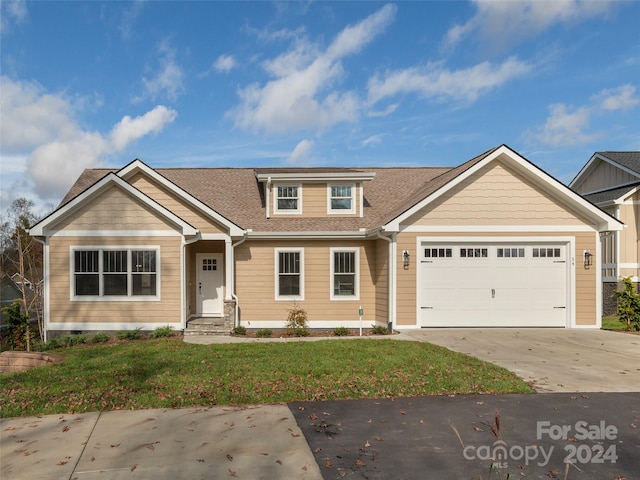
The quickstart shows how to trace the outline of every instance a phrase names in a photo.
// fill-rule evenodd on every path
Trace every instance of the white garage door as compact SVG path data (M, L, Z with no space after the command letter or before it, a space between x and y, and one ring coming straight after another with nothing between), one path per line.
M485 244L439 244L423 243L421 248L418 287L418 306L419 324L423 327L465 327L469 326L518 327L565 327L567 323L567 245L541 244L503 244L499 243Z

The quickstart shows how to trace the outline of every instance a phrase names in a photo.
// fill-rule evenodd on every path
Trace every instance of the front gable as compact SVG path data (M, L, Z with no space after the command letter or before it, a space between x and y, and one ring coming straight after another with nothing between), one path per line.
M240 236L244 235L244 230L198 199L189 192L180 187L141 161L137 159L132 162L117 172L118 176L129 182L136 182L145 193L172 211L179 212L189 218L192 223L205 234L214 234L223 233L232 236Z
M504 162L497 160L469 175L466 179L402 222L401 229L411 225L468 225L472 226L487 225L508 225L512 226L539 225L570 226L589 224L590 222L579 213L568 207L532 181L516 171Z
M190 224L114 174L110 173L29 229L32 236L40 237L58 234L64 231L66 235L89 231L100 235L110 231L134 231L139 233L144 231L171 230L185 236L195 235L198 231Z
M197 228L200 233L205 234L229 234L229 227L222 224L214 220L195 207L148 176L141 172L138 172L127 180L132 185L166 208L182 218L189 223Z
M404 212L382 226L385 231L398 231L417 221L436 208L441 207L434 221L475 225L491 222L510 225L541 221L543 225L565 225L588 224L599 231L622 230L622 224L540 169L505 145L501 145L468 167L427 195Z

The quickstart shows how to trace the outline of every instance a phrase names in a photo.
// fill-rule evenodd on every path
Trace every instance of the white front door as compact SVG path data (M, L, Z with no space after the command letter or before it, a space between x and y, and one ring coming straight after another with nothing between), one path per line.
M223 312L223 290L222 285L223 273L222 254L208 254L198 253L196 256L197 273L196 278L196 294L197 314L201 316L222 316Z

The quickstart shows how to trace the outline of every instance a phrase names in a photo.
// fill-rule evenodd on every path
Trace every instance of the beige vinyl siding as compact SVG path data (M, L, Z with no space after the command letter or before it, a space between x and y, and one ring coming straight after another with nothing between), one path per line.
M639 273L637 265L640 261L640 192L636 192L632 197L619 206L620 220L625 223L626 227L619 233L620 237L620 251L619 260L621 264L635 264L636 268L620 268L620 277L637 277Z
M575 272L576 284L574 289L576 297L576 324L581 326L596 325L596 270L594 266L588 269L584 267L582 256L584 250L596 251L596 244L597 232L531 232L523 231L507 233L503 232L461 233L402 233L398 235L397 243L398 258L396 258L397 266L397 326L416 326L416 270L418 262L419 254L416 250L417 237L469 237L473 239L480 239L484 237L501 237L508 241L508 237L526 237L539 238L543 242L545 237L575 237ZM404 268L400 257L402 250L408 250L412 260L408 269ZM572 256L572 251L567 252L569 262Z
M632 175L609 163L601 160L594 169L580 184L575 187L575 191L581 194L585 194L601 190L610 188L615 185L622 185L638 181L638 176Z
M497 160L477 172L430 204L425 210L414 215L404 223L418 225L525 225L530 224L553 225L578 225L587 223L559 202L519 174Z
M141 204L118 186L113 186L89 202L85 203L77 212L61 221L52 228L59 230L72 230L76 231L85 230L165 230L172 227L154 211Z
M60 237L52 236L50 240L49 256L50 266L49 290L50 294L50 323L84 323L89 325L93 323L118 323L131 322L148 324L152 329L159 325L181 321L180 255L181 241L180 237L112 237L106 236L84 237ZM71 301L70 246L133 246L137 245L160 246L160 301Z
M239 300L241 322L252 328L259 328L259 321L281 321L284 327L288 312L293 306L293 301L275 301L275 249L304 248L304 300L296 302L307 311L312 328L314 321L357 321L359 305L365 309L364 321L366 326L370 325L376 318L376 294L375 281L377 274L375 265L376 257L376 241L331 241L319 240L291 241L255 240L245 242L237 247L235 252L236 266L236 290ZM332 259L330 248L348 248L359 247L359 275L360 292L359 300L346 300L330 301L331 285L330 271Z
M279 217L286 217L294 215L304 217L355 217L359 216L360 200L360 183L337 182L314 182L302 183L301 197L302 199L302 214L276 213L276 197L274 194L277 190L278 185L282 186L293 185L301 185L297 182L285 183L273 183L271 188L272 190L270 202L272 216ZM328 185L354 185L353 192L354 197L355 213L328 213Z
M386 324L389 320L389 308L388 304L389 298L389 284L388 279L389 269L388 262L389 256L388 251L389 247L389 243L383 240L376 240L375 262L376 268L375 287L376 313L375 318L378 323Z
M216 233L228 233L226 228L225 228L196 209L181 198L158 184L142 173L138 173L129 179L129 183L166 208L179 217L205 234Z
M225 282L226 276L225 272L228 267L224 261L225 241L200 241L187 246L186 259L187 296L187 316L196 314L197 275L196 268L196 254L201 253L209 254L218 253L223 254L223 271L222 275L223 287L223 294L226 295L225 291L226 287Z

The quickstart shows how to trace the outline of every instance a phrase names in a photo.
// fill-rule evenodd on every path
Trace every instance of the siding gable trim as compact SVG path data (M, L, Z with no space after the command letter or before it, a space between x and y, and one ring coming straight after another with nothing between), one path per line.
M230 236L241 236L245 233L243 229L226 218L162 175L138 159L136 159L115 173L117 176L126 180L130 178L137 173L141 173L149 177L185 201L228 229Z
M385 231L398 232L401 228L401 223L409 218L489 164L498 159L538 185L564 203L581 213L595 223L599 231L618 230L623 229L623 224L583 198L562 184L554 178L506 146L502 145L486 157L457 176L394 219L383 226Z
M72 215L80 208L92 199L98 196L109 188L115 185L123 190L147 207L153 210L161 216L178 227L182 235L187 236L197 235L197 229L119 177L113 173L109 173L86 190L30 228L29 233L33 236L47 236L52 234L51 227L60 221Z

